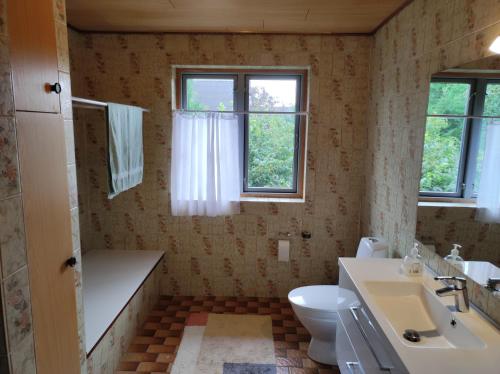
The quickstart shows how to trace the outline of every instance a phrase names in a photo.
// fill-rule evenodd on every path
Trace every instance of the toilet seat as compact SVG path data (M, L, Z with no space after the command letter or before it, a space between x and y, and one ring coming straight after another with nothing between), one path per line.
M306 314L311 317L320 319L325 318L331 318L337 313L337 306L338 286L334 285L314 285L312 286L307 286L294 289L288 295L289 302L296 308L300 310L302 314Z

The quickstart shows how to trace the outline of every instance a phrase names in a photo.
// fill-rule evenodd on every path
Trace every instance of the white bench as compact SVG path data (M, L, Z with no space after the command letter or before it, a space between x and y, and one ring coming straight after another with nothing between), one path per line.
M86 353L90 353L111 326L163 257L164 251L124 250L92 250L85 253L82 258L82 277L86 348Z

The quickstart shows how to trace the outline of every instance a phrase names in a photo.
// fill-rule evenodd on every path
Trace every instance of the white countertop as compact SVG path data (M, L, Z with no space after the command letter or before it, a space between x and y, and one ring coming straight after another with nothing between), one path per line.
M489 262L481 261L464 261L464 274L465 274L479 284L486 285L489 278L500 278L500 268Z
M485 347L480 349L450 349L411 347L403 343L385 315L376 303L365 285L366 282L378 281L403 282L413 281L422 283L427 289L434 290L441 288L443 284L434 280L433 275L426 269L422 277L408 277L398 272L402 259L367 259L341 258L339 261L343 266L357 289L360 296L371 312L385 335L408 370L411 374L424 373L428 374L435 373L444 374L448 373L459 374L479 373L483 374L492 373L496 374L500 373L500 332L480 314L472 308L466 313L454 312L456 319L463 323L467 328L485 343ZM453 305L453 297L443 297L443 305Z
M82 277L84 312L86 344L86 352L90 352L144 281L164 254L164 251L124 250L91 250L82 256Z

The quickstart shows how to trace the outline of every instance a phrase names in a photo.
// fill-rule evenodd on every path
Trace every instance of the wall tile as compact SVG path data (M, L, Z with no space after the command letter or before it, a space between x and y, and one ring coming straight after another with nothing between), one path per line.
M15 123L14 118L8 117L0 117L0 198L11 196L20 192L19 177L17 150L17 145L15 129Z
M79 250L80 248L80 238L79 217L79 213L78 208L74 208L72 209L71 210L71 216L72 238L72 243L73 251L75 252Z
M53 1L54 15L54 19L57 21L65 24L66 22L66 9L65 5L66 1L64 0L55 0Z
M347 209L361 200L364 158L355 151L366 148L367 137L358 135L366 131L366 120L363 115L369 96L359 94L359 90L367 90L369 51L373 42L371 37L294 36L269 35L264 38L259 35L162 35L160 39L153 35L96 34L88 35L70 31L72 89L75 95L138 105L149 108L150 112L144 118L145 171L143 184L111 200L107 199L106 127L102 111L75 109L79 202L80 210L87 213L80 218L82 248L139 249L167 249L172 256L166 264L163 283L165 293L265 296L286 294L290 289L302 284L335 282L337 271L336 258L343 253L354 254L359 238L360 209ZM308 137L308 204L283 204L243 203L243 213L237 216L214 218L203 217L183 218L171 217L169 210L169 176L171 120L171 68L173 64L222 64L311 66L311 114ZM310 266L302 259L300 243L301 222L314 212L319 227L328 227L328 233L314 234L309 244L321 269L328 262L329 271L308 271ZM274 246L280 232L293 232L292 255L296 261L291 266L278 264ZM256 267L261 257L268 269L262 282L256 285L253 279ZM331 70L339 68L335 84L336 95L330 95ZM262 245L262 257L256 254L256 235ZM332 180L337 184L338 190L328 188ZM336 115L336 126L330 124L331 115ZM315 185L324 192L314 194ZM349 198L337 191L353 194Z
M416 237L425 244L433 244L441 257L448 255L455 242L461 245L460 254L465 260L484 261L488 261L500 266L500 253L496 250L500 235L500 226L487 224L476 221L476 209L472 208L419 206L418 209Z
M7 278L22 267L26 265L26 256L25 237L23 217L22 204L20 196L0 201L0 245L2 272L3 278Z
M12 87L11 70L9 61L9 57L8 42L7 37L0 35L0 115L6 115L11 116L14 114L13 91ZM0 29L1 27L1 19L0 21Z
M74 164L68 166L68 183L69 193L70 205L70 209L76 208L78 205L78 192L76 174L76 167Z
M58 69L63 72L68 73L70 68L69 63L68 35L68 31L67 28L66 23L57 21L55 22L57 49L58 65Z
M32 334L31 305L27 266L20 270L3 281L3 290L5 297L5 320L8 339L9 349L14 350L20 346L23 341Z
M59 72L59 82L61 85L62 90L59 96L60 100L61 113L64 119L67 120L72 119L73 114L72 113L72 103L71 84L70 75L67 73Z
M422 147L425 129L425 112L430 76L438 71L473 61L490 54L487 49L492 38L499 34L500 8L498 2L488 0L482 1L452 0L437 1L415 0L396 17L391 20L376 33L373 54L371 77L372 84L368 114L368 125L369 137L366 164L367 175L363 202L362 231L363 235L381 235L390 243L392 255L404 256L411 247L415 237L417 221L417 196L422 157ZM435 270L447 272L451 269L438 254L424 253L430 266ZM483 310L488 309L488 301L495 298L486 296L482 289L475 286L475 300ZM449 240L456 241L465 240L466 233L458 233L458 226ZM409 33L399 31L401 19L405 21L404 27ZM398 77L408 77L406 83L398 84ZM411 107L401 103L405 97L410 99ZM406 136L400 136L404 131L409 131ZM472 243L468 237L467 243Z
M66 151L66 155L67 165L71 165L76 163L75 156L74 130L73 121L71 120L66 120L64 121L65 129L65 135Z
M0 373L9 373L7 354L7 348L6 337L4 325L3 307L1 302L0 304ZM6 366L7 370L4 370Z
M36 370L33 333L29 333L20 343L17 347L11 349L10 355L11 363L11 374L35 374Z

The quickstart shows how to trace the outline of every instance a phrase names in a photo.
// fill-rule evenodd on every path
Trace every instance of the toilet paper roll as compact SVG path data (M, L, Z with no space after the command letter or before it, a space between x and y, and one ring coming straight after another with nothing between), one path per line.
M289 261L290 241L288 240L279 240L278 243L278 261L283 262L287 262Z

